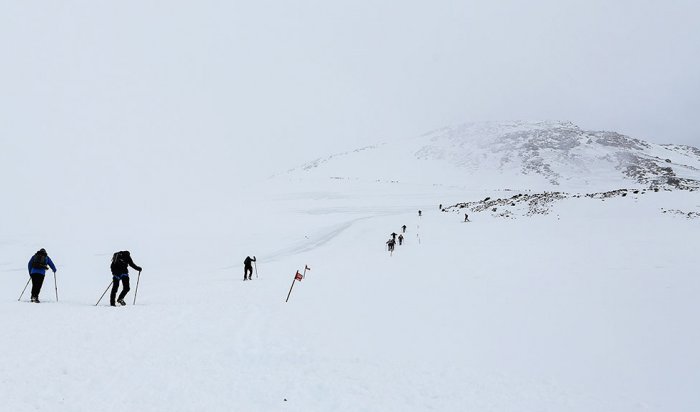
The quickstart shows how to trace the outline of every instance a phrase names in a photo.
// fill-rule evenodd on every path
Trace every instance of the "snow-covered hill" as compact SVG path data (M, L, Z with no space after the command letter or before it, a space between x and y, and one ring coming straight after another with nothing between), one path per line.
M399 181L414 183L459 185L473 189L517 188L550 189L572 188L595 191L638 185L649 187L696 189L700 186L700 150L690 146L654 144L612 132L586 131L569 122L498 122L472 123L437 130L413 139L390 142L318 159L290 171L292 175L304 174L310 177L323 178ZM379 166L367 168L361 165Z
M586 133L566 123L477 124L439 131L402 143L387 143L321 159L240 192L219 185L186 194L160 216L134 207L130 219L118 218L123 204L97 192L92 202L73 202L59 193L51 200L72 213L57 212L59 219L36 218L31 227L22 218L19 202L4 204L0 249L0 410L14 411L428 411L694 411L700 409L696 382L700 382L700 334L696 325L699 302L700 191L695 190L698 153L691 147L653 145L609 133ZM135 307L133 285L125 307L94 306L111 280L108 264L113 251L127 249L143 269ZM18 297L27 280L27 259L42 246L57 264L60 302L55 301L53 277L48 276L38 306ZM404 243L391 255L384 246L389 234L407 225ZM257 255L257 274L252 281L241 281L245 256ZM312 267L285 303L295 272ZM654 169L670 164L672 174ZM15 173L0 166L3 177ZM467 210L472 222L462 222Z

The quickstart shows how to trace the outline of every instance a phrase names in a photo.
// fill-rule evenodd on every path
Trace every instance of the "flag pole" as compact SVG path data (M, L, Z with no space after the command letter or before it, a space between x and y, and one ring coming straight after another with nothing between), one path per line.
M292 291L295 281L296 283L296 278L295 280L294 278L290 288L288 295L285 301L287 303Z
M290 296L294 285L297 280L301 281L302 277L302 273L301 275L298 270L296 272L292 283L287 297L285 301L287 303Z

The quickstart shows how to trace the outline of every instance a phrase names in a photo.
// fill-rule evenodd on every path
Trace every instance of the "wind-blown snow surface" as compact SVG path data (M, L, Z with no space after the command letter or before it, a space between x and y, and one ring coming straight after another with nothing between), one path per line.
M700 409L700 368L698 315L700 219L687 217L700 211L699 191L662 191L604 199L566 198L553 205L549 214L503 220L487 212L470 214L471 223L463 223L463 213L440 212L436 206L513 195L494 183L489 191L439 185L386 181L377 164L363 163L363 174L375 173L375 180L276 178L237 202L174 224L170 220L133 223L117 228L91 221L27 230L24 222L3 221L0 255L0 366L0 404L5 411L106 411L279 410L464 411L694 411ZM134 273L127 307L93 306L111 280L108 267L112 252L128 248L143 270L136 307L131 305L136 281ZM38 247L45 247L58 266L59 303L54 302L53 278L47 277L39 305L16 301L27 279L26 262ZM390 256L383 245L390 233L407 224L406 242ZM258 256L258 276L251 282L242 282L242 261L247 254ZM295 272L307 264L313 269L295 286L288 304L284 302Z

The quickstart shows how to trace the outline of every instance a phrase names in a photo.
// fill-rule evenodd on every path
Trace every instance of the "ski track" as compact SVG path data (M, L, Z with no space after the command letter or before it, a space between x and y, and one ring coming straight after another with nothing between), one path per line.
M309 240L297 243L262 256L263 260L274 262L286 257L312 251L319 248L331 241L358 222L394 214L390 211L382 211L384 212L375 213L369 216L364 216L349 220L332 226L309 237ZM333 213L339 213L344 208L330 208L328 209L316 210L306 213L313 214L321 214L325 215ZM365 213L356 209L346 209L351 213Z

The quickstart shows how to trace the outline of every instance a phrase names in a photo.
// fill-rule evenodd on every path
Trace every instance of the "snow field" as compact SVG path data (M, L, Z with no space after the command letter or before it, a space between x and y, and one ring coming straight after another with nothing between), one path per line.
M383 206L381 194L337 196L319 189L316 196L281 197L256 211L242 209L212 226L205 220L135 237L130 248L137 263L144 267L136 306L117 308L92 306L109 282L108 263L112 251L121 249L109 239L62 241L58 235L46 247L59 266L60 304L52 303L53 279L47 277L40 305L15 302L25 281L25 261L37 246L20 236L6 238L3 248L0 313L3 375L0 396L9 410L120 410L305 410L492 410L497 411L694 410L700 400L690 385L700 379L699 335L694 324L700 285L693 270L697 265L698 221L659 212L661 207L697 210L699 198L687 193L651 193L635 198L567 199L557 204L550 215L506 220L492 218L489 213L470 213L471 223L462 223L463 213L439 213L435 193L385 195ZM384 244L392 231L399 233L401 224L408 225L405 242L390 256ZM242 259L257 254L259 278L242 282ZM295 272L307 264L313 269L295 286L289 303L283 303ZM132 273L132 290L126 300L131 305L137 277ZM79 240L90 228L81 228L73 234Z

